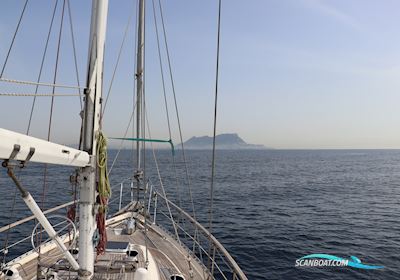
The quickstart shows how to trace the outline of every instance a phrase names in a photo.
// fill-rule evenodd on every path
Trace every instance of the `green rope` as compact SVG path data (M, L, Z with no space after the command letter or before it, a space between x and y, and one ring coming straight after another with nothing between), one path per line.
M106 198L108 199L111 195L111 190L109 181L108 177L107 166L107 140L103 133L101 131L98 133L97 146L97 164L99 172L98 173L98 191L101 198ZM102 205L103 207L102 211L105 211L106 205Z
M174 156L175 154L175 150L174 145L171 139L167 140L158 139L154 139L138 138L114 138L110 137L109 139L122 140L132 141L141 142L150 142L165 143L169 143L171 147L172 153Z

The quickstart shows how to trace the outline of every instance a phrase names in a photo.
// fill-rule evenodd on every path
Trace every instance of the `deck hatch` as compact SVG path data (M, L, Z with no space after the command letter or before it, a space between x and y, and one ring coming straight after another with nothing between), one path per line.
M128 251L129 243L130 242L122 242L110 241L107 243L106 250L107 251L112 252L125 253Z

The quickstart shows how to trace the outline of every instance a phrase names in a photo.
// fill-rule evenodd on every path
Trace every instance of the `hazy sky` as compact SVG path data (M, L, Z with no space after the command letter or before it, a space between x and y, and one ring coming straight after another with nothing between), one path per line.
M237 132L247 142L278 148L400 148L400 2L396 0L255 0L248 1L223 0L218 133ZM213 96L214 92L217 0L169 0L164 2L166 26L183 129L184 138L212 134ZM30 0L3 78L36 80L53 7L54 0ZM105 117L104 130L108 136L122 136L130 117L132 105L134 62L134 19L124 49ZM150 125L153 137L168 138L168 133L161 87L151 2L147 0L148 12L146 42L146 91ZM124 30L130 14L135 12L136 1L111 0L109 10L104 86L107 91ZM58 97L54 107L55 112L52 130L52 140L63 143L75 143L79 132L79 99L75 97ZM91 0L70 0L77 48L81 84L85 84ZM27 126L32 98L0 97L0 127L24 132ZM0 64L2 67L24 0L3 0L0 12ZM66 13L63 32L57 83L76 84L68 17ZM38 101L33 120L32 135L46 138L50 99L42 97ZM57 34L60 25L62 1L60 0L42 80L51 83L53 78ZM0 83L1 92L32 92L32 87ZM174 139L178 139L171 92L168 85L168 99L173 128ZM39 92L50 92L43 88ZM62 92L76 93L70 90Z

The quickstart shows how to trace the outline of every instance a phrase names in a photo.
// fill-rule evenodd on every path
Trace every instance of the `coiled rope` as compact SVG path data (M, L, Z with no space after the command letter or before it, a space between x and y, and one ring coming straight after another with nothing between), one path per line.
M109 198L111 195L111 191L107 170L107 140L103 133L101 131L98 133L97 146L97 164L99 171L99 182L98 191L101 196Z
M108 177L107 166L107 140L103 133L100 131L97 137L97 148L96 153L98 173L98 189L99 199L98 201L99 205L98 212L96 218L97 226L98 230L98 234L97 255L104 254L107 241L107 237L105 224L105 220L108 208L108 202L111 195L111 189Z

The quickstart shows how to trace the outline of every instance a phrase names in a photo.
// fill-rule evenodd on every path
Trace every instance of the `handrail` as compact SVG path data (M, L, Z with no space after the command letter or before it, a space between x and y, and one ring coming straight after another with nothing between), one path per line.
M0 228L0 233L2 233L6 231L19 225L23 224L32 220L35 219L34 215L32 215L21 219L17 221L4 226ZM78 200L74 200L64 204L48 209L42 212L45 214L48 214L58 210L69 206L75 203L77 203L80 201ZM121 183L123 183L129 180L131 180L131 178L125 178ZM113 185L111 188L115 188L115 187L120 185L120 183Z
M0 233L1 233L7 230L15 227L19 225L35 219L35 216L33 215L27 217L10 224L7 225L0 228ZM55 207L47 210L43 211L44 214L52 213L53 212L71 205L78 202L78 200L75 200Z
M233 271L233 272L239 279L246 280L248 279L239 266L233 258L221 243L202 225L190 215L185 211L171 201L166 198L159 193L160 192L155 192L158 196L165 200L168 200L169 205L176 209L176 210L196 226L208 239L212 241L213 245L225 256L228 262L230 267Z
M223 273L223 272L217 263L216 264L215 258L212 258L204 248L199 242L186 231L183 227L178 224L177 223L177 227L191 239L195 242L197 242L197 245L204 254L210 259L221 274L224 279L227 280L227 279ZM163 212L161 212L162 215L169 219L171 219ZM214 276L213 278L215 279ZM188 248L187 250L189 250Z
M4 251L16 246L17 245L22 243L32 238L32 234L28 235L28 236L17 241L16 242L9 245L7 247L0 250L0 253L3 253ZM43 230L39 231L38 232L33 235L36 236L40 234L45 232L44 228ZM66 223L66 221L64 221L62 222L57 224L54 226L58 226L64 223ZM44 243L45 243L51 239L47 239ZM65 229L64 227L63 229Z

